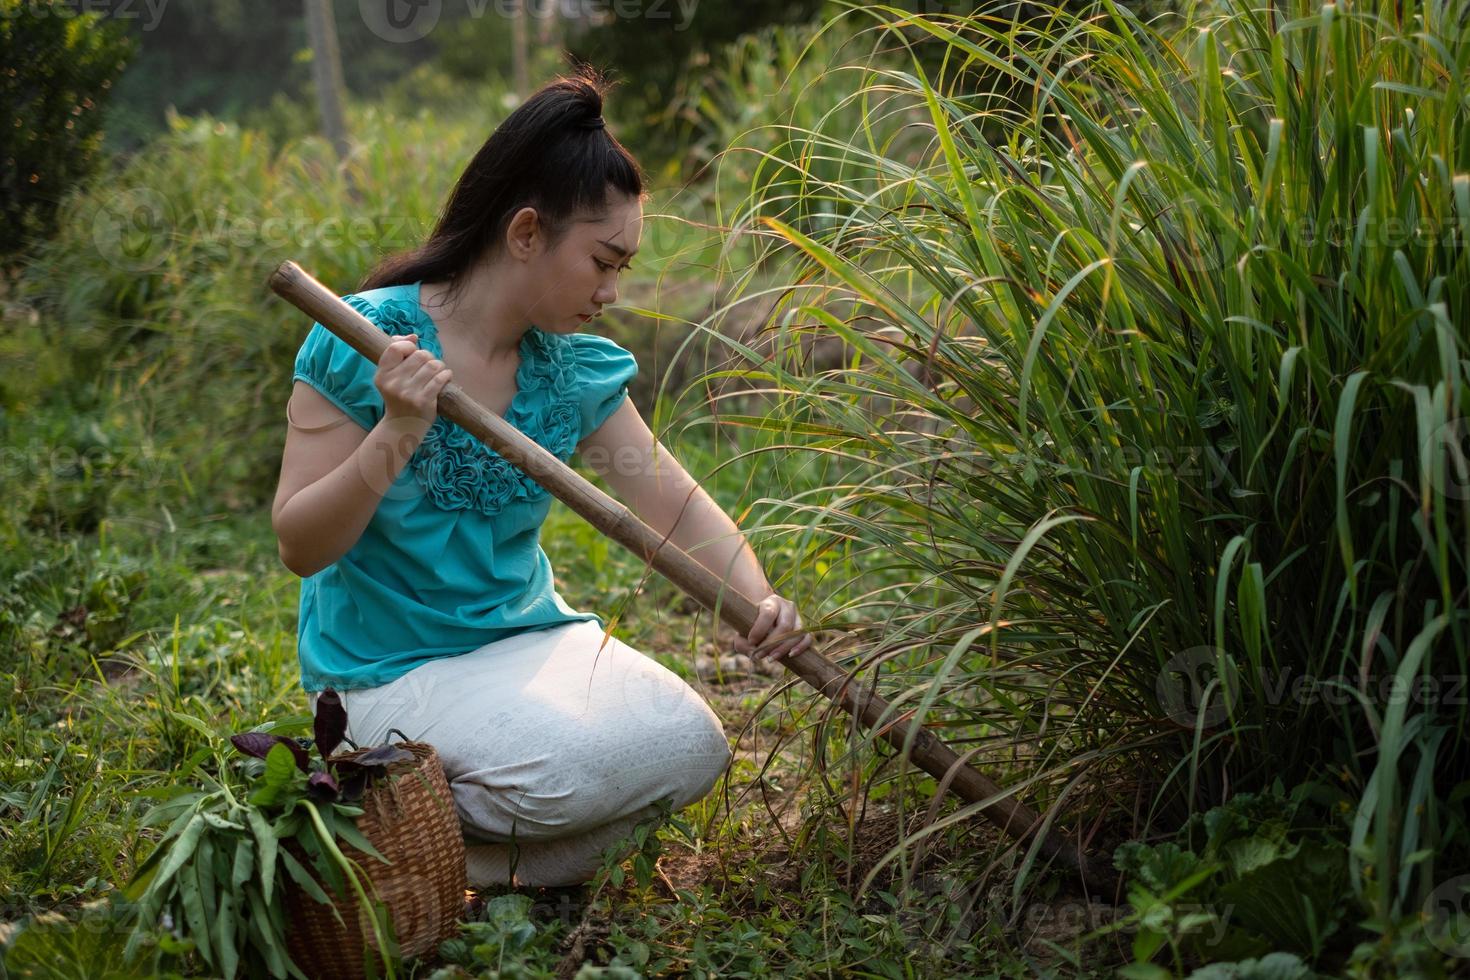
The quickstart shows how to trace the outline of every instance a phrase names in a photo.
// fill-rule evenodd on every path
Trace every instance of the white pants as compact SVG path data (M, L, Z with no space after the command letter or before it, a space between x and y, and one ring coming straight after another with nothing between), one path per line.
M390 728L436 747L453 794L466 841L468 878L471 886L511 883L536 886L575 884L589 879L599 868L605 848L625 838L639 821L657 812L654 801L669 797L675 811L707 795L732 757L720 720L697 692L670 670L614 637L605 637L597 623L588 620L512 636L464 655L431 661L380 687L340 692L348 715L348 736L360 747L382 744Z

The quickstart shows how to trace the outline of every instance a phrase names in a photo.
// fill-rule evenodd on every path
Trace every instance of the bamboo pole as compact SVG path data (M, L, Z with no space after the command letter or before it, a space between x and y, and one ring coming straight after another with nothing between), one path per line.
M467 395L452 381L440 392L438 413L461 427L515 465L604 534L623 545L743 635L748 633L757 615L756 603L737 591L537 443ZM1014 839L1031 844L1043 824L1041 816L973 767L924 726L883 717L891 711L887 701L873 693L860 691L847 672L810 647L800 653L783 657L780 662L901 752L909 740L908 758L968 803L983 804L982 815ZM390 341L385 333L293 262L287 260L270 276L270 288L375 364ZM1039 852L1076 872L1088 885L1109 892L1117 882L1111 870L1059 835L1051 833L1040 841Z

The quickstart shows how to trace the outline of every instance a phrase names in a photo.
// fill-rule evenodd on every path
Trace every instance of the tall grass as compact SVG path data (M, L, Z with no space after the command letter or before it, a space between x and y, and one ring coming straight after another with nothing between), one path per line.
M1313 780L1348 810L1354 889L1381 924L1414 913L1437 882L1465 868L1466 700L1470 482L1466 464L1467 338L1470 315L1470 143L1465 86L1470 70L1465 4L1227 3L1200 8L1179 26L1149 25L1111 3L1022 25L978 14L917 16L884 7L852 10L886 40L945 44L943 68L876 69L849 101L922 110L928 142L918 159L893 153L883 126L809 127L779 163L804 200L832 221L793 220L789 196L757 189L740 205L739 230L765 239L768 263L787 262L782 302L767 324L786 352L746 371L773 391L771 411L741 419L820 453L867 460L868 475L829 499L771 501L769 514L863 569L894 568L905 581L835 611L880 625L863 657L896 703L975 747L977 764L1019 765L1018 789L1088 815L1070 822L1109 838L1164 830L1240 791ZM816 373L800 358L816 337L841 338L848 360ZM813 170L810 159L841 159L863 171L860 181ZM852 765L887 767L868 741Z

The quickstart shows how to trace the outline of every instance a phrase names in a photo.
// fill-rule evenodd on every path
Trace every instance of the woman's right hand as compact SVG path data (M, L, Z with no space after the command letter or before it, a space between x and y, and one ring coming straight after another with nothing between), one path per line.
M413 335L393 335L379 359L374 382L384 402L386 418L416 418L432 423L437 416L437 400L441 391L452 378L452 373L442 361L418 346L418 338Z

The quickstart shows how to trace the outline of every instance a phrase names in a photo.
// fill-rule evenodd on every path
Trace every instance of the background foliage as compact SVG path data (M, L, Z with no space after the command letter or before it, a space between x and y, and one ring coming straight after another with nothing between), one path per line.
M102 140L103 109L133 48L120 29L95 15L73 15L63 0L2 0L0 8L0 102L0 263L54 230L55 213L64 194L94 170Z
M642 117L629 84L627 133L667 126L641 255L607 330L640 357L638 406L745 529L777 586L831 642L826 651L893 702L896 723L925 723L1119 865L1126 886L1101 921L1064 879L981 824L896 753L801 691L757 686L737 702L744 750L720 798L700 804L694 884L657 891L647 853L630 883L609 868L602 965L698 975L862 969L883 976L1105 972L1132 976L1447 976L1460 964L1470 782L1464 738L1470 524L1470 334L1466 4L1310 5L1227 1L1171 14L1114 5L974 12L858 6L811 24L774 24L702 49L667 115ZM54 235L28 249L0 331L0 426L8 491L0 505L0 687L15 692L0 727L0 902L28 913L104 898L151 852L138 798L167 796L211 765L219 735L302 709L293 661L295 582L279 566L264 509L274 485L290 364L306 324L265 293L265 275L288 256L346 291L381 254L422 236L462 162L515 101L502 80L474 78L477 22L436 34L437 54L349 104L349 129L364 149L339 164L288 95L274 125L188 114L65 200ZM618 611L622 634L689 678L703 626L642 568L560 509L542 535L572 604ZM514 954L528 971L552 972L564 934L506 901L447 958L486 973ZM1047 933L1027 915L1081 905L1086 926ZM875 814L892 833L863 844Z

